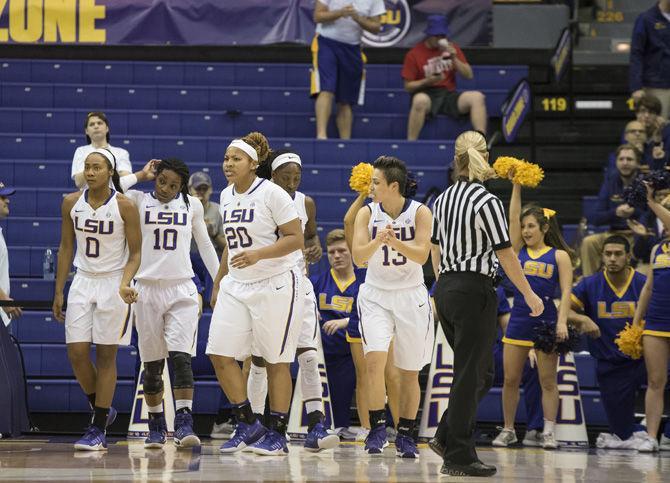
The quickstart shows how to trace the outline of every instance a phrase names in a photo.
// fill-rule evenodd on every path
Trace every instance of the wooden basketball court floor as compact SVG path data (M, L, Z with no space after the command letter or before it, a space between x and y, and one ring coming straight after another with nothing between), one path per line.
M421 446L419 459L415 461L396 459L393 445L386 449L383 456L371 457L365 454L361 443L342 443L337 449L316 454L305 451L299 443L291 444L289 456L283 457L262 457L247 453L221 455L218 451L219 442L204 440L202 447L178 451L170 442L161 450L145 450L140 440L110 439L108 452L75 452L72 445L74 437L24 438L0 440L0 481L260 481L433 482L437 481L576 482L670 482L670 454L651 455L621 450L560 450L551 452L533 448L506 449L478 448L479 455L484 462L497 465L498 473L494 478L450 478L440 475L441 460L426 445Z

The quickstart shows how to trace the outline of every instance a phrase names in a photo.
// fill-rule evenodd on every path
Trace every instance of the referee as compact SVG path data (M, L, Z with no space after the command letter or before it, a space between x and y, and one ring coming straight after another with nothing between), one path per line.
M447 411L443 414L434 439L430 443L431 448L445 457L441 473L454 476L492 476L496 471L495 466L485 464L478 459L475 449L473 433L475 428L477 406L491 386L493 378L493 348L496 336L497 299L494 286L494 279L500 262L506 274L523 295L534 317L543 313L543 302L532 290L523 273L517 257L511 247L503 203L480 183L496 176L489 164L485 137L477 131L466 131L456 139L454 165L455 183L437 198L433 208L432 259L438 278L435 294L435 302L441 325L454 352L454 376Z

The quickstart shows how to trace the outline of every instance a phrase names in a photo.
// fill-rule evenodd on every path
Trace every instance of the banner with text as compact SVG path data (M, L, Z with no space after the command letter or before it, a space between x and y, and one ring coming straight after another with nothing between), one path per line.
M315 33L313 13L316 0L247 0L243 2L230 0L0 0L0 43L31 44L162 45L255 45L287 42L309 44ZM491 40L491 22L492 0L385 0L386 13L382 15L382 30L377 34L365 33L363 44L373 47L410 47L422 40L427 16L431 14L443 14L449 18L450 38L461 45L488 45Z

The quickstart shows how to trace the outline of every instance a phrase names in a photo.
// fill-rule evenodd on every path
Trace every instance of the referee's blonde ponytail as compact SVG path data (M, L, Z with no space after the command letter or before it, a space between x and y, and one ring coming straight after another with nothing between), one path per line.
M485 136L477 131L466 131L457 137L455 144L455 165L456 173L464 173L467 169L469 180L482 182L497 177L495 170L488 164L488 153Z

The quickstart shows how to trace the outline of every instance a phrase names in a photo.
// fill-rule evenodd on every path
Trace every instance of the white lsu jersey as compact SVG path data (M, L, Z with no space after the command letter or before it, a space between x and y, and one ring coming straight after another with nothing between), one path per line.
M422 265L408 259L400 253L388 246L382 245L372 256L368 262L365 283L380 289L401 289L419 286L424 283ZM392 219L383 209L381 203L369 203L368 206L371 212L368 228L371 239L375 238L378 230L384 229L388 225L392 226L398 238L402 241L407 242L415 239L416 231L416 215L421 203L407 199L400 214L396 219Z
M172 280L189 279L194 276L190 256L191 241L194 237L210 275L215 278L218 267L217 256L204 222L204 210L199 199L188 195L189 207L185 202L181 193L175 198L166 203L161 203L153 193L147 193L135 190L129 190L125 194L134 201L139 211L142 236L141 264L135 278L139 280Z
M254 265L241 269L233 267L230 262L233 256L245 250L253 250L273 245L280 236L278 227L299 217L294 202L288 194L280 187L266 179L256 178L245 193L237 193L232 184L223 190L220 197L220 210L223 222L224 232L227 241L229 274L232 279L242 282L255 282L278 275L295 267L295 255L291 254L276 258L260 260Z
M123 270L127 262L129 254L126 241L124 222L121 216L116 196L116 191L112 189L110 198L101 206L94 210L88 203L89 189L85 189L69 213L73 223L77 245L74 265L79 270L95 274L112 272Z

